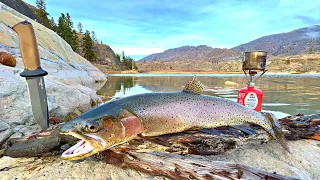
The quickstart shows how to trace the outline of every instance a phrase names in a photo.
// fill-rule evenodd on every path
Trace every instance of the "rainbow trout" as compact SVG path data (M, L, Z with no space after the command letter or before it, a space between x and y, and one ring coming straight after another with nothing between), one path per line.
M265 115L260 113L227 99L205 95L200 95L203 88L202 84L195 78L187 84L184 90L180 92L160 93L149 93L136 95L112 101L91 110L64 124L60 129L60 133L65 134L69 134L82 140L61 154L63 159L74 160L84 158L133 139L139 135L146 136L156 136L165 134L181 132L186 130L204 128L210 128L240 124L244 122L252 123L260 126L264 129L288 151L289 151L281 131L281 127L270 113Z

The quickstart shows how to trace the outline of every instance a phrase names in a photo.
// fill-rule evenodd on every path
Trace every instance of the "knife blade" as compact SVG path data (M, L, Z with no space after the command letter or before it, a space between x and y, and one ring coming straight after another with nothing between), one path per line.
M13 26L12 29L18 34L20 50L22 58L24 65L24 71L19 75L26 78L28 90L29 98L31 102L32 109L33 115L37 123L44 129L49 127L49 121L47 99L45 85L43 76L49 74L41 68L39 54L35 35L32 24L27 21L23 21Z

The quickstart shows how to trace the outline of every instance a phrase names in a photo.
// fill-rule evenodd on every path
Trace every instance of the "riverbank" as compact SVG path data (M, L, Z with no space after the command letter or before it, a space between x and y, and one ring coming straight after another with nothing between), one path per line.
M136 62L138 70L122 71L118 71L112 70L104 65L95 65L102 71L107 74L135 74L139 73L156 74L239 74L243 74L242 67L242 60L225 61L213 62L204 61L198 60L200 61L175 61L169 62L163 61L141 62ZM266 69L268 70L267 73L278 74L320 74L320 53L315 53L313 54L304 54L288 56L274 56L267 59Z
M108 71L104 71L104 73L109 74L241 74L244 72L227 72L209 71L192 71L174 70L147 70L139 71L135 70L119 71L110 70Z
M144 71L130 70L124 71L108 70L104 70L106 71L102 71L106 74L243 74L243 72L241 71L231 72L227 72L209 71L190 71L172 70L157 70L159 71L152 70ZM278 72L268 71L265 73L270 74L289 75L303 74L318 75L320 74L319 72L303 72L305 73L299 72Z

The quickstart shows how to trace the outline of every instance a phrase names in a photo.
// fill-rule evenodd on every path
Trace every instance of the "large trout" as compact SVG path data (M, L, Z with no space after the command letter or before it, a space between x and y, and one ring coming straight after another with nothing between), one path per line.
M265 115L226 99L212 96L200 95L203 88L202 84L195 78L187 84L184 90L180 92L160 93L149 93L136 95L112 101L91 110L64 124L60 129L61 134L69 134L82 140L67 150L62 155L63 159L74 160L90 156L97 153L135 138L139 135L146 136L156 136L165 134L181 132L189 129L210 128L239 124L246 122L259 125L264 129L288 151L289 151L281 131L280 126L270 113Z

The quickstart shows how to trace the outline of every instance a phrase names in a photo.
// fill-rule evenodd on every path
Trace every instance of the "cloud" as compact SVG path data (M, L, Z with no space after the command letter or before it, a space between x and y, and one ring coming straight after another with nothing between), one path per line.
M296 18L300 20L306 24L315 24L313 25L317 24L320 24L320 18L316 18L308 16L301 15L297 15Z

